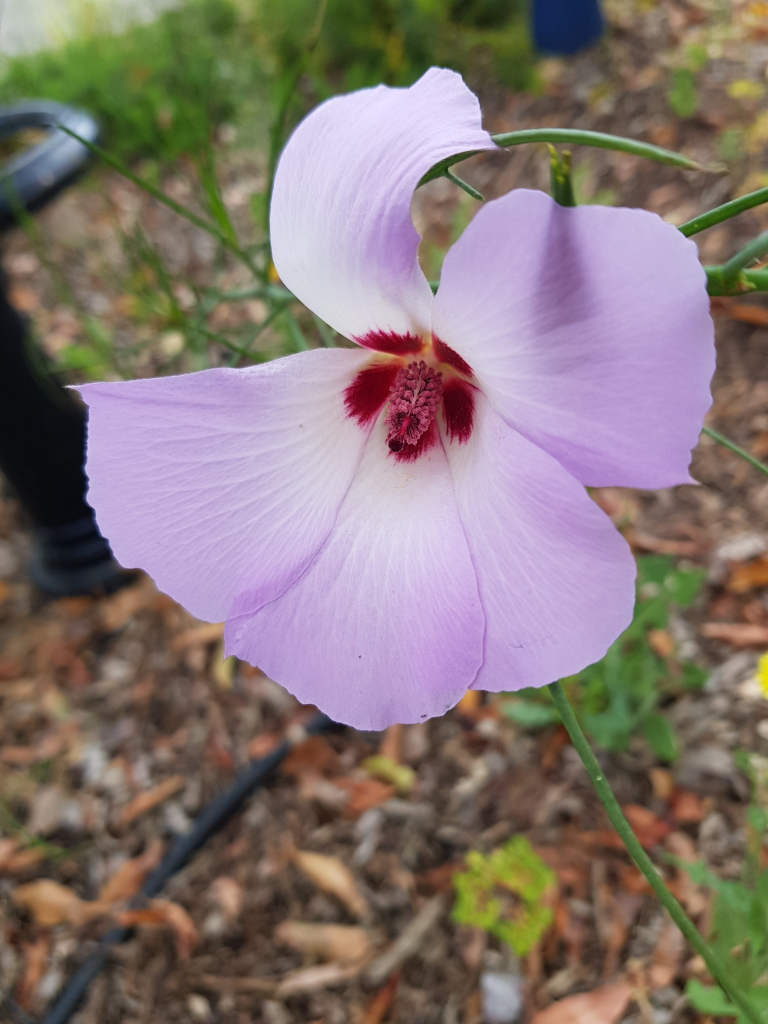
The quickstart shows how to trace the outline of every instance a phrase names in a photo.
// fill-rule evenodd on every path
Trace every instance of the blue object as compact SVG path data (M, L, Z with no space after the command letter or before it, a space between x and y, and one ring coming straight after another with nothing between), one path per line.
M604 21L600 6L599 0L533 0L533 34L536 48L539 52L560 55L570 55L596 42L601 36L604 30Z

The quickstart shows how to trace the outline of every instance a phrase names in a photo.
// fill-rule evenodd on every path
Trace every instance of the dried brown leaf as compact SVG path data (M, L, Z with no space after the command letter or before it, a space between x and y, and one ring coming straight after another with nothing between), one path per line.
M742 594L750 591L768 586L768 555L763 555L749 562L738 564L734 566L726 583L726 588L733 593Z
M132 898L139 890L149 873L157 867L162 857L163 849L162 840L155 838L141 855L123 862L112 876L105 882L99 894L99 900L105 903L115 903Z
M349 798L344 807L345 816L354 820L361 816L366 810L384 803L395 795L396 790L394 786L372 778L363 779L347 778L333 778L333 784L348 793Z
M9 838L0 840L0 874L17 874L22 873L39 864L45 857L45 851L43 847L35 845L36 846L21 847L18 838Z
M15 989L15 999L23 1009L29 1009L36 989L42 977L51 946L51 935L45 932L34 941L23 945L23 970Z
M17 887L12 893L12 899L17 906L28 911L39 925L50 927L65 923L79 925L109 912L109 906L97 901L93 902L83 900L72 890L51 879L39 879L33 882Z
M674 654L675 648L675 643L670 633L665 630L659 629L652 629L648 631L648 642L654 652L659 657L663 659L669 658Z
M224 630L224 623L202 623L177 634L172 643L173 652L179 652L192 647L203 646L221 641Z
M142 576L135 585L123 589L99 602L99 608L102 625L107 632L114 632L120 629L139 612L156 607L159 595L150 577Z
M597 989L591 992L583 993L560 1000L534 1015L531 1024L614 1024L623 1014L629 1002L632 990L629 982L621 981Z
M741 303L725 297L720 297L717 302L712 302L712 311L713 315L735 320L757 326L768 326L768 307L746 303Z
M373 998L366 1009L361 1024L380 1024L392 1004L400 978L399 972L395 972L384 986Z
M362 917L368 913L368 905L359 889L356 881L348 867L336 857L318 854L313 852L296 850L293 854L294 864L320 889L333 895L343 903L353 916Z
M185 782L184 775L174 775L150 789L139 794L116 815L115 826L119 828L124 827L132 822L137 818L172 796L184 788Z
M647 849L655 846L671 832L671 825L659 818L655 813L641 805L633 804L623 805L623 811L642 846Z
M197 930L188 912L179 904L163 899L152 899L145 908L123 911L115 916L121 925L135 927L169 927L173 930L177 952L180 959L187 960L199 941Z
M323 736L311 736L306 740L294 746L284 761L281 769L284 774L291 775L299 775L309 772L326 773L338 770L339 758L337 753Z

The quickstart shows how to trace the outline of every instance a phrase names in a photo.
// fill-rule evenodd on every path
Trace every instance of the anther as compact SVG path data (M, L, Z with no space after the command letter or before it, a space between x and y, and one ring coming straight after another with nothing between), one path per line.
M390 390L392 395L387 414L388 438L388 448L395 453L401 452L406 445L415 445L432 423L443 392L442 374L429 367L422 361L415 361L400 369Z

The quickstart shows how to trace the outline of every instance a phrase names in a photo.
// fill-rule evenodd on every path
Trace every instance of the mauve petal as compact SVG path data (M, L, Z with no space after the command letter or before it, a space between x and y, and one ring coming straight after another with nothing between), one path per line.
M311 566L285 594L252 615L228 622L225 635L227 652L256 664L303 702L315 704L336 720L362 729L381 729L395 722L412 723L441 714L455 704L472 682L481 663L484 624L472 563L457 510L445 454L439 443L414 463L399 463L387 452L385 419L381 416L370 436L360 467L341 507L335 527Z
M246 369L213 369L181 376L85 385L78 389L89 407L87 466L89 499L120 563L145 569L162 589L200 618L216 622L251 609L279 595L304 570L326 538L359 463L368 433L345 414L343 392L356 372L371 357L366 352L343 350L315 350Z
M506 421L549 452L584 484L658 488L690 481L687 466L711 401L710 388L715 352L705 277L694 243L647 211L593 206L563 208L543 193L520 189L484 206L446 257L433 310L433 331L472 366L478 381Z
M578 482L556 460L507 425L483 396L476 396L473 434L467 443L444 442L455 485L456 500L474 564L486 622L484 660L472 688L498 691L543 685L576 672L601 658L633 618L635 564L627 543Z
M283 282L304 304L344 336L358 340L370 332L402 334L429 331L432 293L416 259L419 237L410 218L411 197L421 177L434 163L461 152L496 148L482 127L479 103L456 72L434 68L408 89L379 86L328 100L311 113L296 129L279 160L271 206L271 236L274 264Z

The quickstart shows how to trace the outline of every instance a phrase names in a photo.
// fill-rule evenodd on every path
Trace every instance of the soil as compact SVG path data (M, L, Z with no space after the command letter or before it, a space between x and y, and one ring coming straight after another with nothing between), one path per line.
M287 735L298 742L287 764L167 887L161 903L144 911L132 939L118 948L73 1020L77 1024L285 1024L297 1022L332 1024L465 1024L492 1020L488 990L497 974L522 998L518 1021L577 993L594 993L583 1019L664 1024L697 1019L682 993L688 978L707 978L624 855L561 727L526 732L504 715L498 698L470 695L442 719L372 735L347 729L305 742L299 730L312 714L256 669L222 658L221 628L199 623L144 578L114 596L47 601L35 592L25 569L31 533L11 496L0 502L0 864L0 991L36 1019L114 920L125 920L127 902L159 854L246 765ZM699 858L725 877L738 877L744 855L748 783L732 762L739 748L768 756L768 704L755 679L756 656L768 647L768 575L760 576L759 560L768 550L768 479L705 437L694 455L693 475L701 484L652 493L605 490L596 494L639 552L662 552L708 569L709 581L699 602L675 619L672 638L710 672L704 689L677 696L668 708L682 752L673 766L659 763L639 736L625 752L599 756L642 841L691 914L706 929L710 899L665 857ZM755 3L733 3L730 19L701 3L613 3L607 41L572 60L543 62L540 95L489 94L482 99L492 131L551 125L589 128L649 140L711 164L722 160L725 132L742 143L724 172L688 172L600 150L578 151L576 179L582 197L652 209L674 225L763 182L768 142L760 98L732 83L765 84L768 38ZM132 372L148 375L164 365L149 322L136 324L112 213L138 223L188 281L239 282L238 270L218 264L207 239L112 174L98 174L62 196L38 218L48 261L59 268L75 298L75 309L24 233L9 236L4 258L14 297L53 356L82 335L83 311L108 323ZM522 833L556 873L555 924L534 951L520 960L495 937L451 921L451 877L469 850L489 851ZM768 305L763 298L713 301L719 353L709 423L761 459L768 456ZM531 146L465 164L462 174L489 198L519 186L548 187L547 152ZM423 188L414 209L428 246L445 246L466 209L463 195L445 180ZM768 206L697 236L704 263L719 263L768 223ZM669 107L670 76L693 46L704 46L710 60L697 75L699 111L682 119ZM245 223L248 197L264 177L258 155L224 152L225 198ZM414 770L397 789L362 766L377 751ZM338 932L323 928L309 945L287 934L285 921L349 926L345 956L337 953ZM26 889L43 878L57 882L62 890ZM182 171L166 186L190 194ZM748 572L746 589L731 586L737 569ZM565 1004L546 1024L573 1020ZM308 868L307 851L326 857ZM103 891L119 870L122 885ZM15 1019L7 1002L0 1019Z

